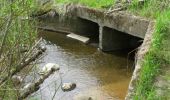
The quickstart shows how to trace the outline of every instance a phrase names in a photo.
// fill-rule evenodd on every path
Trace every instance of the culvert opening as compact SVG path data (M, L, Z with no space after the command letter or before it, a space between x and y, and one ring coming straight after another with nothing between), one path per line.
M135 55L138 50L138 47L143 43L143 39L135 36L130 35L130 34L119 31L108 27L103 27L102 32L100 47L104 52L111 53L111 54L114 52L121 52L125 54L126 56L127 54L127 61L128 59L135 60ZM117 54L117 53L113 53L115 54ZM120 56L122 55L117 55Z
M124 50L132 50L138 47L142 44L143 40L144 39L134 36L130 35L130 34L119 31L108 27L103 27L102 31L101 42L101 47L103 51L109 51Z
M90 38L90 44L98 44L99 42L99 27L98 23L92 22L92 21L80 18L78 18L78 22L77 29L80 29L82 31L80 35L82 35Z

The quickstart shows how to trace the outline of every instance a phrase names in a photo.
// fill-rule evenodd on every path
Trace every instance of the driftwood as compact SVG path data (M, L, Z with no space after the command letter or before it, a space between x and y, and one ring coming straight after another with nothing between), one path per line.
M31 94L36 91L40 88L40 83L41 85L44 81L46 79L52 74L54 73L52 72L56 71L51 68L51 69L52 70L48 71L49 72L43 75L41 75L41 76L35 83L31 83L27 86L24 87L26 88L24 88L20 91L20 95L19 100L22 100L27 97Z

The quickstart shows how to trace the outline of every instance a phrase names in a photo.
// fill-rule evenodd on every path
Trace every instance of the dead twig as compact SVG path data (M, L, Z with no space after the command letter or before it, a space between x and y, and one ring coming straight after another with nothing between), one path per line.
M22 70L22 69L28 65L42 54L42 50L39 50L35 52L32 57L29 58L23 61L21 61L23 62L18 65L17 66L15 69L10 72L11 74L10 78L11 77ZM9 77L9 76L4 77L2 80L1 78L0 84L1 84L6 81Z

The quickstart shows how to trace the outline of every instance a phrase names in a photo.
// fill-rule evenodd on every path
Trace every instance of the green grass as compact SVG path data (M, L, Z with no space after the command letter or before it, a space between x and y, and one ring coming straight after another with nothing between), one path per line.
M151 47L149 51L146 55L143 62L142 63L142 69L140 73L140 77L137 83L136 89L135 93L136 93L133 99L136 100L159 100L164 97L157 97L155 88L153 84L155 80L155 77L159 75L160 70L162 69L161 66L169 62L170 54L169 44L170 42L170 6L169 8L170 2L167 1L169 0L166 0L163 2L159 0L150 0L142 7L138 5L134 0L133 4L129 7L129 11L130 11L136 14L156 20L156 27L155 31L153 35L152 43Z
M61 3L60 4L70 3L74 3L84 5L89 7L98 8L107 8L113 5L114 5L114 0L55 0L57 4Z

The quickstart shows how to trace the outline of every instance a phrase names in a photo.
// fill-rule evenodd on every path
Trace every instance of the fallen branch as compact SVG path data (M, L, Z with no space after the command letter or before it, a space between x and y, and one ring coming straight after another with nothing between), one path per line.
M41 48L39 51L38 49L35 53L34 52L32 56L27 59L23 61L22 62L22 63L18 64L20 65L17 65L16 69L13 70L9 73L11 73L10 76L11 77L22 70L24 68L32 62L35 61L36 57L37 58L42 54L43 50ZM9 77L9 75L6 76L2 79L0 80L0 84L3 84ZM28 54L27 52L28 55L30 51L30 55L31 53L31 52L33 49L34 48L39 44L37 42L36 45L33 46L31 50L29 50ZM24 59L25 59L25 58L24 57Z
M54 73L52 72L56 71L51 68L51 70L47 73L41 76L40 79L38 79L35 83L31 83L31 84L25 86L20 92L20 96L18 100L22 100L29 96L31 94L36 91L40 88L40 83L41 85L44 81L46 79L52 74Z

